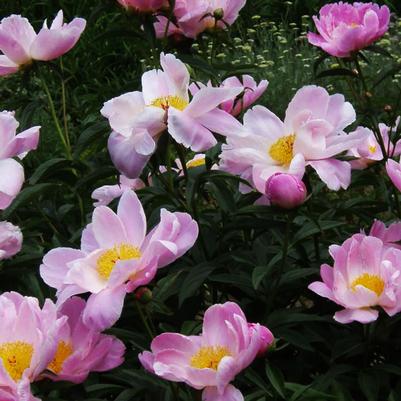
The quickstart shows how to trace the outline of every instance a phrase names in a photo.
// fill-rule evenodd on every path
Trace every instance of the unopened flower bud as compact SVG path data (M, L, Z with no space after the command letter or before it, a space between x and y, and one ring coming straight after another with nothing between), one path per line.
M223 19L224 15L224 10L223 8L219 8L214 11L213 15L216 20L220 20Z
M251 331L255 331L258 326L261 339L261 345L258 351L258 352L257 356L260 357L264 356L264 355L273 343L274 341L274 337L270 330L266 327L265 326L253 323L248 323L248 329Z
M135 293L135 299L144 304L151 302L152 298L152 292L149 288L145 287L140 287Z

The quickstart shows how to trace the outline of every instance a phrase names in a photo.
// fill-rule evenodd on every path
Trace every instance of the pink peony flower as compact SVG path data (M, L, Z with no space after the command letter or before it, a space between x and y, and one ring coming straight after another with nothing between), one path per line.
M397 243L401 242L401 222L392 223L387 228L384 223L380 221L375 219L373 224L370 230L369 235L370 236L376 237L382 240L384 246L393 247L401 250L401 245Z
M18 253L21 249L23 238L22 233L19 227L13 225L5 221L0 221L0 260L10 258Z
M273 336L268 329L258 324L249 325L244 314L238 305L232 302L211 306L205 313L204 317L202 334L197 336L185 336L178 333L164 333L153 339L151 346L152 352L145 351L138 356L145 369L167 380L178 382L184 382L194 388L203 391L203 401L220 401L225 400L240 401L244 399L239 390L229 384L237 374L250 365L260 351L273 342Z
M244 6L247 0L176 0L176 4L174 10L174 14L176 18L178 27L186 37L195 38L203 31L217 28L218 29L224 29L233 24L238 17L240 11Z
M240 176L251 183L260 192L265 194L266 184L269 178L278 172L291 174L301 179L308 165L315 169L320 178L331 189L336 190L349 187L351 177L351 169L348 162L337 160L336 156L360 143L364 136L359 133L347 134L342 130L355 120L355 112L351 104L345 101L341 94L329 95L325 89L317 86L305 86L297 92L289 105L283 122L269 110L261 106L256 106L244 114L244 129L246 134L227 136L227 143L222 148L220 169Z
M27 19L17 15L12 15L2 20L0 24L0 50L5 54L0 57L0 75L7 75L15 72L22 66L30 63L34 60L48 61L59 57L66 53L73 48L79 39L86 25L86 21L81 18L75 18L70 24L63 24L63 13L60 9L50 28L48 28L46 19L41 30L36 34L33 28Z
M144 188L145 186L144 182L140 179L130 179L124 176L125 175L120 175L119 184L113 185L106 185L101 187L94 190L91 197L96 201L94 204L95 207L100 206L106 206L110 203L115 199L120 197L126 190L138 190Z
M280 173L276 173L267 180L266 187L266 195L271 204L286 209L292 209L304 203L307 195L307 191L303 182L297 177L293 175Z
M19 125L12 112L4 111L0 113L0 210L7 208L20 191L24 180L24 172L23 168L13 157L23 158L27 152L37 147L39 139L39 134L40 126L33 127L16 135L16 131Z
M113 162L120 171L129 178L137 178L154 151L158 137L166 128L175 141L197 152L206 150L214 146L217 142L212 132L228 136L234 131L240 131L241 126L238 121L229 114L217 108L219 104L236 96L241 92L241 88L203 88L190 99L188 94L190 77L186 66L172 54L165 55L161 53L161 63L163 70L152 70L144 73L142 77L142 92L134 92L125 94L106 102L101 112L108 120L114 132L110 136L108 146Z
M82 383L92 371L97 372L102 372L110 370L122 364L124 359L125 346L122 342L113 336L101 334L100 332L84 325L83 320L83 314L86 304L84 300L74 296L62 304L58 311L58 316L63 318L65 315L68 319L60 331L57 339L58 343L56 352L52 360L47 367L47 373L44 375L54 381L69 381L75 383Z
M386 170L389 177L396 188L400 191L401 191L401 163L394 161L396 160L388 159L386 163Z
M390 9L386 6L382 6L372 3L362 3L356 2L352 5L347 3L339 2L337 3L327 4L320 9L319 18L315 16L313 17L318 33L308 33L308 39L311 44L319 47L331 55L337 57L349 57L354 53L370 45L382 36L388 29L390 18Z
M162 39L166 36L175 36L178 38L185 36L183 31L173 22L171 21L166 17L162 15L157 15L156 17L155 15L156 21L154 24L155 31L156 35L157 38ZM167 28L167 33L166 31Z
M128 9L132 8L136 11L143 12L154 12L158 10L163 7L167 7L168 5L168 1L166 0L117 0L124 8Z
M6 401L41 401L30 394L30 383L38 379L54 357L61 328L65 323L66 317L57 317L56 306L48 299L41 310L37 298L24 297L14 292L0 294L0 315L1 319L0 334L0 399Z
M131 292L140 286L148 284L154 277L157 270L171 263L188 251L196 241L198 233L197 223L186 213L172 213L162 208L160 223L146 235L146 218L141 204L136 194L132 191L125 191L119 202L117 214L105 206L99 206L93 211L92 221L83 232L81 242L81 250L66 248L57 248L47 253L40 268L41 277L50 286L57 289L58 304L60 304L73 295L90 292L90 295L83 316L84 323L93 329L102 330L113 325L120 317L126 292Z
M377 307L381 307L388 315L392 316L401 310L401 251L393 247L386 246L380 238L357 234L346 240L341 246L334 245L330 246L330 253L334 260L333 267L323 264L320 272L323 282L315 282L309 285L309 289L321 296L330 299L344 308L343 310L335 313L334 319L341 323L349 323L353 321L368 323L377 319L378 315Z

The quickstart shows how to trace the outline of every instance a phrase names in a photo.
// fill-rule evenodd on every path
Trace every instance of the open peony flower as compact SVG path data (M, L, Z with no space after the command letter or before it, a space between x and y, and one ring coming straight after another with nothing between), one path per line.
M174 11L174 15L177 22L177 27L186 37L195 39L202 31L214 29L224 29L233 24L238 17L240 11L244 6L247 0L176 0ZM165 27L167 21L158 21ZM176 30L172 29L169 34L176 33ZM158 31L163 31L160 27Z
M0 221L0 260L10 258L19 252L21 249L23 238L20 228L8 222L4 221Z
M333 267L323 264L320 272L323 282L315 282L309 285L309 289L321 296L330 299L344 308L343 310L335 313L334 319L341 323L349 323L353 321L368 323L377 319L378 315L377 307L381 307L388 315L392 316L401 310L401 250L385 245L382 240L376 237L357 234L346 240L341 246L334 245L330 246L330 253L334 260Z
M143 12L154 12L160 9L160 8L168 6L168 1L166 0L117 0L124 8L128 9L132 9L136 11Z
M266 183L271 176L278 172L291 174L301 179L308 165L315 169L320 178L331 189L336 190L349 187L351 177L351 168L349 163L335 158L341 153L359 144L363 137L360 133L347 134L342 130L355 120L355 112L351 104L345 101L343 96L339 94L331 95L323 88L315 86L305 86L297 92L287 108L284 122L265 107L256 106L244 114L244 127L246 135L234 135L227 137L227 144L223 145L220 157L220 169L240 176L251 183L260 193L265 193Z
M21 159L29 151L36 148L38 144L40 127L36 126L22 132L16 136L16 131L19 125L12 112L2 111L0 114L0 210L7 208L11 203L15 197L20 192L24 179L24 172L23 167L12 157L18 157Z
M178 382L184 382L195 389L203 390L202 400L209 401L240 401L244 400L240 391L230 384L237 374L250 365L259 353L264 352L273 341L273 335L267 328L258 324L248 324L245 315L238 305L232 302L214 305L205 312L203 324L202 334L197 336L185 336L178 333L164 333L153 339L151 346L151 352L146 351L139 355L142 365L149 371L167 380Z
M0 399L6 401L40 401L31 395L30 388L30 383L38 379L54 357L61 328L66 321L66 317L57 317L56 306L48 299L41 310L37 298L26 297L14 292L0 294L0 317L1 321L0 330Z
M54 381L69 381L75 383L81 383L86 379L90 372L102 372L110 370L122 364L125 350L124 344L119 340L113 336L102 334L97 330L90 327L85 326L83 322L83 314L86 304L84 300L74 296L62 304L58 311L58 316L68 318L59 333L56 353L47 367L47 373L44 375Z
M12 15L2 20L0 24L0 50L4 53L0 57L0 75L7 75L16 72L22 66L30 63L34 60L48 61L59 57L66 53L73 48L79 39L86 25L86 21L81 18L75 18L70 24L63 24L63 13L60 9L50 28L47 25L47 21L45 21L41 30L36 34L32 26L27 19L19 15Z
M154 277L157 270L171 263L188 251L196 241L198 233L197 223L186 213L172 213L162 208L160 223L147 235L146 218L141 204L136 194L132 191L125 191L119 202L117 214L105 206L99 206L93 211L92 221L83 232L81 242L81 250L66 248L57 248L47 253L40 268L41 277L50 286L57 289L58 303L62 303L72 295L90 292L90 295L83 316L84 323L94 329L102 330L113 325L120 317L126 292L131 292L140 286L148 284Z
M189 94L189 73L184 63L171 54L166 55L162 53L160 57L161 65L163 70L153 70L145 72L142 77L142 92L130 92L106 102L100 113L108 119L113 132L109 138L108 147L113 162L120 171L129 178L137 178L155 150L158 137L167 128L170 135L179 143L195 151L204 151L214 146L217 142L213 133L229 136L234 131L239 132L241 127L238 121L228 113L216 107L227 100L234 98L241 92L241 88L214 88L206 87L199 90L190 101Z
M386 6L380 6L374 3L366 3L356 2L352 5L347 3L340 2L325 5L320 9L319 18L315 16L313 17L318 33L308 33L308 39L311 44L319 47L331 55L337 57L350 57L353 53L370 45L382 36L388 29L390 18L390 9Z
M110 203L115 199L120 197L126 190L136 190L144 188L145 186L144 182L140 179L130 179L124 176L125 175L120 175L119 184L113 185L107 185L100 187L93 191L91 196L95 201L94 206L106 206Z

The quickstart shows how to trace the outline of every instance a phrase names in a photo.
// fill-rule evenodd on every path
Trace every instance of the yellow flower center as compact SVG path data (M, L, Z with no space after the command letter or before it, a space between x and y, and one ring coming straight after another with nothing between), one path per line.
M47 368L49 370L58 375L61 371L65 360L73 353L73 349L71 345L70 344L63 341L60 341L58 345L56 353L53 359Z
M280 138L270 147L269 152L270 157L281 165L289 165L293 157L293 148L295 140L295 134L290 135L286 136Z
M187 162L186 165L187 168L192 168L202 166L206 164L206 159L204 158L201 158L193 160Z
M97 271L101 278L108 280L112 272L115 265L118 261L123 261L133 259L137 259L141 257L141 253L139 249L128 244L122 244L110 249L101 254L97 261Z
M381 277L380 277L376 275L371 275L367 273L365 273L358 277L352 282L351 287L354 291L356 290L356 286L360 285L374 292L379 296L381 295L384 289L385 285L385 284Z
M357 28L361 25L355 22L352 23L348 25L350 26L350 27L354 29L355 28Z
M191 367L201 369L209 368L212 369L217 370L219 364L222 359L226 356L231 356L230 351L226 347L220 346L207 346L205 347L201 347L198 352L193 355L190 362Z
M0 344L0 358L6 371L7 371L10 377L16 382L17 382L21 379L24 372L30 366L33 353L34 349L31 344L20 341L10 342Z
M376 152L377 147L375 145L371 145L370 147L369 145L369 150L371 154L372 152L372 154Z
M170 106L175 108L181 111L185 109L188 105L188 101L178 96L174 96L170 95L171 96L161 97L156 99L152 101L151 106L162 108L163 110L167 110Z

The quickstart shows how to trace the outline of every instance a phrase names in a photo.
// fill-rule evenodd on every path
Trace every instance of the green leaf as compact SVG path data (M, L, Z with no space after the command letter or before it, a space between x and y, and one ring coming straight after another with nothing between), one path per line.
M277 393L284 399L286 399L285 392L284 382L284 378L281 371L268 362L266 365L266 374L270 382Z

